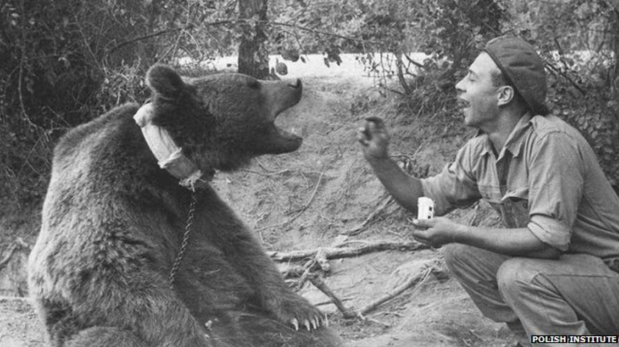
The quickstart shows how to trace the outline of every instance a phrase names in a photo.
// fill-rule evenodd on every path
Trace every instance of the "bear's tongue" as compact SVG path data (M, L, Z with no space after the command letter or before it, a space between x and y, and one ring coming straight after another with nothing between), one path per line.
M296 134L298 130L293 127L290 131L284 130L283 128L276 126L275 126L280 136L284 137L288 137L292 138L299 137L301 137Z
M296 135L296 129L292 127L291 131L288 131L276 126L277 127L275 127L277 131L279 136L286 140L293 141L302 141L302 139L300 136Z
M301 139L301 137L297 134L298 128L297 130L294 126L290 127L289 122L284 121L280 121L280 118L278 113L275 120L272 125L277 130L277 134L281 137L287 139ZM286 128L290 129L291 130L286 130Z

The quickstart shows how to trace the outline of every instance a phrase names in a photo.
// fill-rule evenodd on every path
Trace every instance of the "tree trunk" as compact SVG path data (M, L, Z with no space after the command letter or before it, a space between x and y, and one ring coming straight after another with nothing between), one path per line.
M249 20L253 18L257 18L255 25L249 24L243 25L243 33L239 47L238 56L238 72L252 76L259 79L266 79L269 74L269 58L266 46L267 36L265 32L265 28L267 17L268 0L239 0L239 18Z
M611 35L614 39L612 43L612 48L614 55L614 63L612 71L611 80L613 82L616 93L619 95L619 35L616 34L619 33L619 0L612 1L614 7L614 11L611 11Z

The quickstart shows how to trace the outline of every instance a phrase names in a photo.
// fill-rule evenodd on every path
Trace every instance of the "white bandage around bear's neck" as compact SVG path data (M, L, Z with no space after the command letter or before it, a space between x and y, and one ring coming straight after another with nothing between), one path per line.
M192 190L193 190L201 184L206 182L202 180L203 174L194 163L182 153L182 149L176 145L167 130L151 123L154 116L153 106L150 102L141 107L135 115L134 119L141 129L143 135L151 151L158 161L159 166L163 169L165 169L172 175L180 180L180 184Z

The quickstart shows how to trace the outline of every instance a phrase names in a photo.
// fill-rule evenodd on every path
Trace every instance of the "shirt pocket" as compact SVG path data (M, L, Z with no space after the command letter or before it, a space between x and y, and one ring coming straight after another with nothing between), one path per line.
M501 190L499 185L487 184L479 184L478 187L480 194L482 198L490 203L500 203L501 199L502 199Z
M526 228L530 221L529 211L528 188L521 188L507 191L504 197L498 201L489 201L490 204L499 214L505 227L510 228Z

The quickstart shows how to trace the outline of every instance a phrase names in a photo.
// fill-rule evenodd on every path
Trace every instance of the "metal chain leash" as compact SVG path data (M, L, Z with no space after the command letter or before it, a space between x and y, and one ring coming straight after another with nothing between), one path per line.
M191 195L192 196L192 200L190 204L187 221L180 250L177 256L173 265L170 273L169 278L170 287L173 288L175 277L185 253L188 243L195 212L195 209L197 201L197 195L194 190Z

